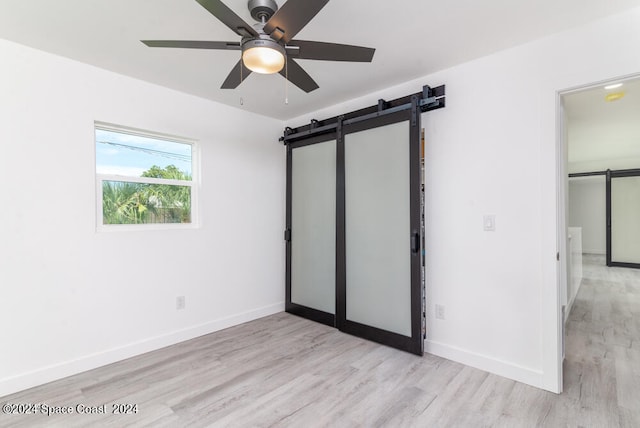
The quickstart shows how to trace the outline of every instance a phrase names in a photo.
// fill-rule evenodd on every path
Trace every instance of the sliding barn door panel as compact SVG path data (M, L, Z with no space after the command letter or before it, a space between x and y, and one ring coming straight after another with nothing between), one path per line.
M291 152L291 209L290 300L291 304L335 315L336 235L336 140L293 148Z
M345 162L345 224L346 272L346 320L355 322L410 337L412 333L411 316L411 268L410 182L409 123L406 121L344 135Z
M612 177L611 182L611 260L618 263L640 264L640 176L628 176L626 177Z

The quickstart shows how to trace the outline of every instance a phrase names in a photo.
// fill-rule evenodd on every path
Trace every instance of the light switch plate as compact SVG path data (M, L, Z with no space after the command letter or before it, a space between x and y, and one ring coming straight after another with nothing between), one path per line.
M483 218L483 227L484 231L495 231L495 215L484 215Z

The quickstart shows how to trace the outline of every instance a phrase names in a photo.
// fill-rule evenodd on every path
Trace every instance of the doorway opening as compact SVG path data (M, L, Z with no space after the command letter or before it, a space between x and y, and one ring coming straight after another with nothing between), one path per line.
M561 257L559 301L562 309L562 370L564 384L572 387L588 378L588 373L599 373L610 377L609 381L619 389L625 387L624 378L635 374L620 372L629 358L636 358L622 349L633 349L633 343L640 343L640 269L640 251L640 140L640 76L631 76L559 93L561 131L559 149L560 159L558 184L559 192L558 220L562 230L559 245ZM634 355L640 356L640 346Z

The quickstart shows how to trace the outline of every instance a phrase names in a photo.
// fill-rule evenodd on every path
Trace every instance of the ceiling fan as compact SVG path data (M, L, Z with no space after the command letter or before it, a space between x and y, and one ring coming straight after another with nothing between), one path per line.
M287 0L279 10L275 0L248 0L248 7L251 15L258 23L251 26L219 0L195 0L220 21L241 37L241 42L220 41L141 40L146 46L153 47L231 50L242 51L241 59L231 71L222 85L221 89L234 89L252 72L271 74L278 72L301 89L308 93L320 87L311 77L294 59L303 59L333 61L371 62L376 49L357 46L322 42L299 40L294 39L295 35L327 4L329 0Z

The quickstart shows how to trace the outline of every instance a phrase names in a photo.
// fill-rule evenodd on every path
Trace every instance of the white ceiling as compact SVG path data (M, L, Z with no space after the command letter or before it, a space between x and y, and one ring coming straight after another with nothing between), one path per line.
M599 161L621 160L625 159L634 162L640 159L640 78L624 81L622 87L610 90L605 90L603 85L563 96L568 122L568 162L573 163L579 163ZM605 101L605 95L619 92L625 93L621 99L610 102Z
M406 81L510 47L640 5L640 0L405 0L391 1L331 0L295 38L366 46L377 48L372 64L299 60L301 64L321 87L307 95L292 84L288 88L288 104L285 104L285 80L279 75L252 75L236 90L223 90L219 87L239 58L239 52L149 48L140 43L141 39L212 40L238 41L239 37L192 0L0 0L0 37L154 83L275 118L287 119ZM226 0L226 4L249 23L253 23L244 0ZM447 82L423 82L434 86Z

